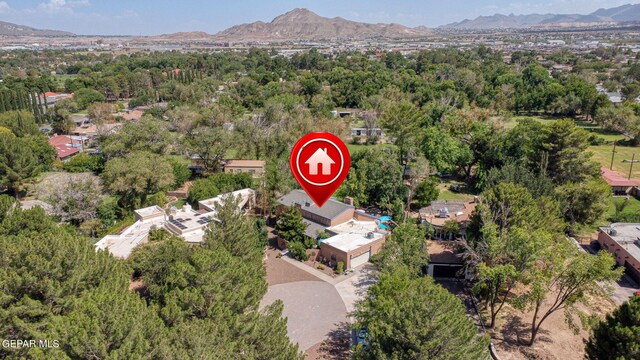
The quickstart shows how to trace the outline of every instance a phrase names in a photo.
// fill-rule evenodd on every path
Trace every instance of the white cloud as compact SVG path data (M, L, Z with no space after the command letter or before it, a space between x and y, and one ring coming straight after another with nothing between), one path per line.
M6 13L10 11L11 10L9 4L5 1L0 1L0 13Z
M63 12L72 13L74 8L89 6L90 4L89 0L48 0L48 2L41 3L37 6L37 10L48 12L50 13Z

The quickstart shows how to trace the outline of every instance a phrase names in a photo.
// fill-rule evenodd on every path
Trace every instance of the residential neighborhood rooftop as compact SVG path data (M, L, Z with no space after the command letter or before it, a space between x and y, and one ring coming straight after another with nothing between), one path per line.
M614 223L607 227L601 227L600 230L609 234L610 238L616 242L619 246L623 248L632 256L637 260L640 260L640 223Z
M347 252L354 250L362 246L366 245L379 239L384 237L384 235L380 233L372 232L369 233L369 238L367 235L363 235L359 232L350 232L346 233L341 233L323 241L323 243L331 246L342 251Z
M628 187L639 186L640 182L633 179L628 179L615 171L603 166L601 169L602 178L612 187Z
M157 206L153 206L145 208L135 210L134 212L142 217L146 217L154 215L160 215L160 214L164 215L165 213L164 209L156 205Z
M278 203L290 207L296 205L300 205L301 209L320 216L327 219L332 219L349 209L354 209L354 206L343 203L332 197L321 207L318 207L308 195L302 190L293 190L288 194L278 199Z
M444 225L445 222L449 220L454 220L458 222L464 222L469 220L471 215L478 204L474 201L469 202L449 200L437 200L431 202L430 206L420 209L419 214L420 218L428 221L431 225L440 226Z
M225 165L225 166L230 167L247 167L251 168L258 167L264 167L266 162L263 160L228 160Z
M149 232L153 227L162 228L190 243L202 243L207 227L210 222L215 220L216 212L214 208L207 208L196 211L188 204L179 209L170 207L168 215L162 207L153 206L135 210L138 221L118 235L108 235L103 238L95 245L97 250L107 250L116 257L125 258L129 256L135 247L148 241ZM230 193L222 194L214 198L201 201L200 204L213 204L222 202L230 194L242 197L238 208L242 209L247 205L251 206L251 200L255 193L253 189L243 189Z
M78 139L67 135L55 135L48 140L48 141L51 146L54 147L57 154L57 159L63 159L80 152L81 143L82 139Z

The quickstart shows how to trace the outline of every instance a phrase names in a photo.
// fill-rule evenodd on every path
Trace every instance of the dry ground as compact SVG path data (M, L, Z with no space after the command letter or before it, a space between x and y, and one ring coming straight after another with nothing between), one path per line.
M523 360L527 359L550 360L560 359L565 360L584 360L584 342L589 336L588 330L581 329L578 334L574 333L565 321L564 311L558 311L545 320L539 332L535 343L532 347L522 344L530 338L530 328L532 312L522 313L506 306L499 318L492 336L493 341L502 360ZM590 315L595 314L601 317L608 312L613 310L615 306L609 298L600 300L593 300L589 306L582 306L578 308ZM580 324L579 319L575 321Z

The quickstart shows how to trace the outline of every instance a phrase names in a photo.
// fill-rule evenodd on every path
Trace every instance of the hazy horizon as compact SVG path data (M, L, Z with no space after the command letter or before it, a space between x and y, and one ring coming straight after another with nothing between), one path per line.
M487 0L417 1L399 0L394 2L375 0L338 1L334 0L320 1L309 0L301 1L277 0L268 2L251 0L229 4L221 1L208 1L186 0L177 4L173 1L163 0L152 1L142 0L133 2L122 0L103 1L93 0L0 0L0 20L36 28L67 31L82 35L156 35L166 33L201 31L213 34L235 25L257 21L269 22L275 17L296 8L306 8L322 16L333 18L339 16L349 20L372 23L397 23L412 27L421 26L434 27L483 15L508 14L554 13L561 14L571 13L586 14L601 8L609 8L640 1L618 0L550 0L545 2L525 1Z

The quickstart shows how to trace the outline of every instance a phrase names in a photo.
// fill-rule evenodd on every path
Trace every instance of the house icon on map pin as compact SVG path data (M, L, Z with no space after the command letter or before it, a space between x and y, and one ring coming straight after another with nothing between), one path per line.
M317 148L316 152L304 163L309 165L309 175L318 175L318 169L319 165L322 165L322 175L331 175L331 165L336 163L327 153L327 149Z

